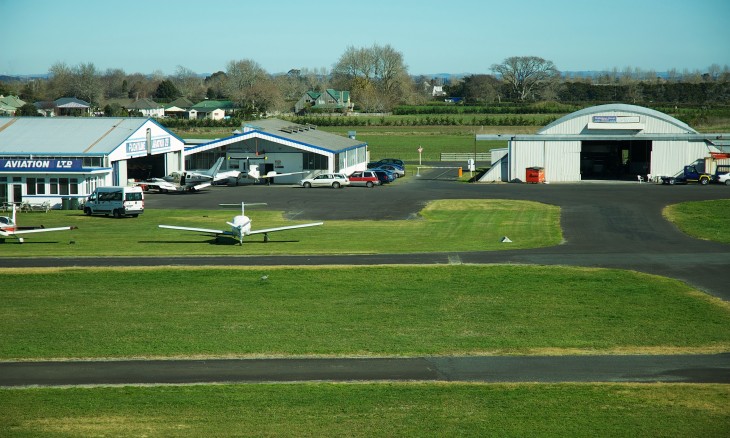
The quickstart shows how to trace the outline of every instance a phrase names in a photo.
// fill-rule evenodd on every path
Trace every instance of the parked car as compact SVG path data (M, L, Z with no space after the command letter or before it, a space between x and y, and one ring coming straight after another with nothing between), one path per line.
M386 184L391 182L395 180L395 176L393 173L386 170L380 169L369 169L372 171L376 174L381 183L382 184Z
M311 178L302 179L299 183L302 187L308 188L313 187L327 187L340 188L349 185L350 183L349 179L344 174L336 173L324 173Z
M371 169L366 171L357 171L352 173L348 178L351 186L359 185L364 186L371 188L376 185L380 185L381 182L377 175Z
M379 167L384 164L395 164L405 169L405 164L402 160L393 158L385 158L375 162L371 162L366 166L369 168L374 168Z
M717 176L717 182L722 184L729 185L730 185L730 173L726 173Z
M397 165L391 164L385 164L373 169L379 169L386 170L395 174L396 177L400 177L405 176L405 169Z

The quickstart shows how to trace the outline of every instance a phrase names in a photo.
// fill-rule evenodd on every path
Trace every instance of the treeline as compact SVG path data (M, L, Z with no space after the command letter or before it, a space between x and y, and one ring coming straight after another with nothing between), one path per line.
M337 116L333 117L305 116L292 117L286 118L294 123L329 127L344 126L543 126L555 121L559 117L526 117L519 115L511 115L513 116L495 117L486 116L480 117L474 116L470 117L466 116L412 117L391 116L369 117L343 117Z
M557 97L560 102L627 102L643 104L648 103L666 103L695 105L714 104L730 104L730 82L703 82L699 83L679 82L634 82L623 84L595 84L580 82L564 82L558 86Z

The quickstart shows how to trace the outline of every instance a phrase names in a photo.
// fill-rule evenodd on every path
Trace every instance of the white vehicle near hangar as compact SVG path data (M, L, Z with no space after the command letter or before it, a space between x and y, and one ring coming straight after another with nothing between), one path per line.
M702 172L713 173L717 165L730 164L730 159L725 158L730 150L730 133L700 133L678 119L652 109L628 104L609 104L586 108L567 115L546 126L533 135L516 134L476 135L476 140L502 140L507 142L507 149L492 149L492 167L480 178L480 182L509 182L526 181L529 169L540 168L544 173L544 180L551 183L590 180L623 180L628 181L655 180L664 175L675 175L687 165L694 165Z

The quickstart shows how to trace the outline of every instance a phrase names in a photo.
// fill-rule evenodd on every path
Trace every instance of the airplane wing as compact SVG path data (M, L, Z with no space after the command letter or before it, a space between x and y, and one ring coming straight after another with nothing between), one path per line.
M286 176L293 175L309 173L308 171L293 172L287 173L278 173L274 171L270 171L265 175L262 176L262 178L273 178L282 176Z
M209 182L204 182L206 183L202 183L191 186L193 190L198 190L211 186L211 183Z
M188 227L175 226L167 225L159 225L160 228L172 229L177 230L197 232L207 233L219 235L234 235L229 231L202 228Z
M273 232L308 227L319 226L323 225L323 222L315 222L317 223L312 223L296 225L280 227L265 229L255 230L249 231L248 235L268 233Z
M67 227L47 228L41 228L15 231L10 234L3 232L1 233L6 236L21 234L36 233L54 231L58 231L75 229L78 227L72 226Z
M176 191L180 188L174 184L163 180L164 181L159 181L141 182L137 185L145 185L149 188L155 188L160 191L165 190L172 191Z

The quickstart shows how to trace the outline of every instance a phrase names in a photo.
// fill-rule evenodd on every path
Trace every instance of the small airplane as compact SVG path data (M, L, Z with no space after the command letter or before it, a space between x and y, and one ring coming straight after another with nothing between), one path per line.
M270 184L272 178L284 176L294 175L308 173L307 171L294 172L286 173L278 173L275 171L270 171L263 175L259 169L259 165L253 163L246 174L241 174L241 175L251 179L253 179L257 182L263 180Z
M196 191L209 186L214 182L227 179L232 176L225 172L219 172L224 160L221 156L210 169L202 170L192 170L180 173L176 172L162 178L152 178L142 181L136 184L156 189L162 192L173 191Z
M324 225L323 222L319 222L304 224L264 229L256 230L251 230L251 219L245 215L244 209L246 204L242 201L241 206L241 214L234 217L231 222L226 222L232 229L229 231L191 227L186 227L167 225L159 225L160 228L215 234L216 238L221 235L231 237L239 241L239 245L243 245L243 237L256 234L264 234L264 242L269 242L268 234L273 232ZM249 203L248 206L259 205L267 205L264 203ZM236 206L239 204L219 204L222 206Z
M76 229L77 227L73 226L52 228L32 227L18 227L16 220L16 206L13 204L12 211L12 217L0 216L0 238L12 237L18 239L18 243L24 243L24 238L17 236L22 234L48 232Z

